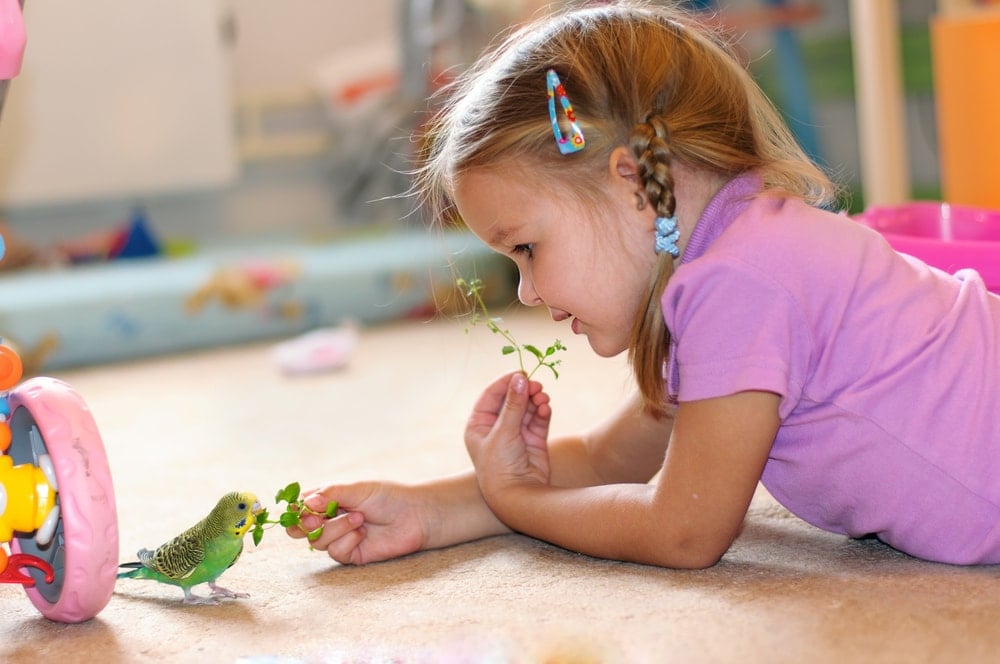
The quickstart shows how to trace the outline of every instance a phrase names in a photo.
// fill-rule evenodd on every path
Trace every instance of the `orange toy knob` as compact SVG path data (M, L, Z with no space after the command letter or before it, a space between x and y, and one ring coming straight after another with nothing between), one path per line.
M21 378L23 373L23 366L19 355L11 348L7 346L0 346L0 390L7 390L15 386Z

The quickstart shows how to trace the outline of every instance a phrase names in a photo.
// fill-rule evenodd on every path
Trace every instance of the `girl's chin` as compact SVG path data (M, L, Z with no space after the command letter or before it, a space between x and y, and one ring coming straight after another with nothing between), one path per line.
M620 344L609 345L606 341L602 343L602 339L595 339L588 335L587 338L592 349L598 356L611 358L618 355L628 349L627 347Z

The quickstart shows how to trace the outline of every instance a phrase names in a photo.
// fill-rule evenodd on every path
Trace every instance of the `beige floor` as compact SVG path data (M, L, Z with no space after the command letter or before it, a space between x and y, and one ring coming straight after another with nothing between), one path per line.
M755 499L744 533L719 565L707 571L674 571L591 559L518 536L501 537L360 568L340 567L275 530L222 577L223 585L251 592L253 597L213 607L183 607L178 588L121 580L109 604L96 619L80 625L53 624L40 616L18 586L0 586L0 661L197 662L681 662L1000 661L1000 570L957 568L918 562L875 543L852 541L807 527L761 494ZM293 480L309 485L364 476L414 481L466 467L459 431L482 383L513 365L499 353L499 340L480 327L464 334L462 322L444 320L428 323L407 323L365 330L348 368L331 374L292 378L279 374L265 344L61 373L87 400L101 429L114 477L123 560L141 546L155 545L199 519L222 493L235 488L253 490L269 502L280 487ZM587 425L628 390L623 361L595 358L582 340L563 337L568 346L560 380L551 382L557 433ZM506 321L521 340L543 345L567 332L534 313L510 315Z

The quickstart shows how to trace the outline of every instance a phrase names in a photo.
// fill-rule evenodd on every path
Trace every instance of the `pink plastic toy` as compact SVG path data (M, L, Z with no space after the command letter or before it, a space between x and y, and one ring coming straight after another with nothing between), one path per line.
M17 0L0 0L0 80L8 80L14 78L20 71L26 39L21 9L21 2Z
M880 232L896 251L914 256L933 266L951 273L963 268L975 268L991 291L1000 293L1000 212L971 207L934 202L916 202L899 206L873 206L854 218Z
M46 618L58 622L75 623L91 619L107 605L114 589L118 557L118 534L116 509L110 471L96 424L87 406L71 387L56 379L40 377L23 382L1 398L10 414L0 426L3 438L10 438L5 455L0 455L0 581L24 584L29 599ZM1 347L5 361L17 356L9 347ZM12 555L6 556L2 544L9 541ZM3 377L6 386L13 374Z
M118 550L117 515L109 467L98 431L87 405L71 387L53 378L34 378L17 385L22 375L22 360L12 348L0 345L0 582L22 584L34 606L49 620L71 623L89 620L105 607L113 591L117 572ZM19 73L25 42L20 0L0 0L0 111L11 79ZM5 250L0 236L0 259Z

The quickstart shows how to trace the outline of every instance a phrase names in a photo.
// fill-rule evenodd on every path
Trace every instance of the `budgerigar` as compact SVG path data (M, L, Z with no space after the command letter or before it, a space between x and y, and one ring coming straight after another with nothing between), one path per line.
M118 574L118 578L147 579L178 586L184 591L184 604L217 604L219 597L248 597L247 593L239 593L220 587L215 583L222 573L236 562L243 550L243 536L255 525L256 517L263 509L255 494L244 492L231 492L222 497L209 515L183 533L153 550L143 549L138 551L138 561L119 565L129 570ZM193 594L191 588L205 582L212 590L211 596L205 597Z

